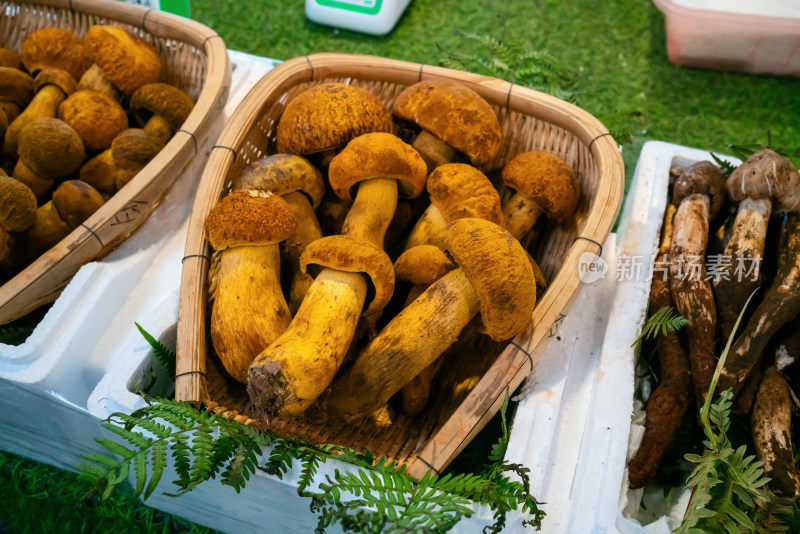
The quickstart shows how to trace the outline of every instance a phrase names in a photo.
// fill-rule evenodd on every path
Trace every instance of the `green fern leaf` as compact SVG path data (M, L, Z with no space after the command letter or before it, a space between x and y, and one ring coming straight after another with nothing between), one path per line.
M143 492L147 481L147 448L144 451L140 451L133 456L134 473L136 479L135 494L138 498Z
M688 319L678 315L672 307L662 307L648 318L643 327L641 333L633 343L636 348L637 355L641 352L641 345L643 341L655 338L658 334L665 335L672 331L677 331L689 324Z
M141 327L138 323L134 323L141 334L152 348L155 357L167 372L169 377L174 378L176 371L176 356L175 352L170 350Z
M151 452L151 474L150 479L144 492L144 500L150 497L157 486L163 474L164 469L167 464L167 442L162 440L154 442Z

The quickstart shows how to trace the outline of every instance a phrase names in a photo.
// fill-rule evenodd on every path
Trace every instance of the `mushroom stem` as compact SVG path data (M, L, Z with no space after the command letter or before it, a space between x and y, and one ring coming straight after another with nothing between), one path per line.
M425 210L409 234L404 250L408 250L419 245L434 245L444 250L444 244L440 236L441 232L446 227L447 222L441 212L435 205L431 204Z
M706 279L705 258L708 237L710 201L707 195L691 194L681 201L674 218L674 226L670 254L671 294L679 314L690 321L686 328L688 337L691 369L698 410L703 406L716 365L716 359L714 349L714 339L716 320L716 309L710 282Z
M283 273L290 277L288 306L292 314L296 313L311 283L307 277L302 273L299 264L300 257L307 245L313 241L322 237L322 232L313 208L306 195L300 192L292 192L282 197L289 204L296 221L296 231L294 235L285 241L284 250L284 266Z
M800 498L800 474L795 466L793 455L794 450L791 437L792 406L791 395L787 381L776 369L774 365L767 370L759 388L752 415L752 426L753 438L758 458L763 462L764 474L770 478L769 487L770 492L779 497L787 497L793 500Z
M172 128L165 118L159 115L152 115L143 127L144 130L154 135L163 146L172 137Z
M541 208L532 200L524 195L516 192L502 207L506 228L518 240L522 239L535 224L542 212Z
M454 161L456 157L456 150L427 131L421 130L413 142L412 145L422 157L426 164L429 172L436 168L437 166Z
M112 84L103 71L97 64L92 64L92 66L83 74L78 83L78 90L93 90L104 94L117 101L122 101L122 93Z
M396 208L398 195L397 180L388 178L375 178L361 182L358 186L358 190L355 200L346 217L343 224L342 233L358 240L371 242L380 248L384 248L384 238Z
M354 364L345 374L337 376L330 388L318 401L318 414L331 422L348 422L370 414L387 402L389 398L435 361L446 349L456 341L461 331L479 311L479 300L474 288L461 268L450 272L435 282L413 302L399 313L360 354Z
M344 272L332 269L324 269L313 282L289 326L275 342L259 354L253 362L248 375L248 391L256 407L268 414L281 413L295 415L302 413L328 385L341 364L353 337L366 295L367 288L364 274Z
M730 265L720 271L720 276L713 281L718 314L718 328L721 339L726 341L729 337L742 308L753 291L761 285L760 261L763 257L767 230L772 204L769 199L752 199L748 197L740 202L731 235L722 254L726 262L730 259ZM736 268L744 262L760 262L754 264L754 274L746 276Z
M732 345L725 365L720 376L719 389L733 388L734 394L738 393L754 366L760 359L769 341L782 326L791 321L800 314L800 213L790 213L785 218L781 232L781 238L779 246L779 263L777 275L767 291L762 301L751 317L742 333Z
M13 122L19 114L21 110L19 106L12 102L0 102L0 109L5 115L9 124Z
M67 96L65 92L56 85L48 84L41 88L36 94L23 112L19 114L9 126L6 132L5 141L3 148L4 152L13 156L17 156L19 133L23 127L36 118L45 117L56 117L59 105Z
M13 177L28 186L34 193L40 205L47 200L47 194L55 183L54 179L40 176L32 171L20 158L15 165L12 174Z
M248 245L225 249L221 254L219 269L216 276L217 284L211 318L210 330L213 345L228 373L237 380L246 382L247 370L255 355L271 344L290 322L291 316L281 290L278 274L280 267L280 253L278 244L260 246Z

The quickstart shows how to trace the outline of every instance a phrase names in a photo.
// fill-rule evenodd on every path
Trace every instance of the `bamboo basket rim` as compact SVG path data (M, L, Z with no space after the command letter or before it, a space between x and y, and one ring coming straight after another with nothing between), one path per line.
M200 143L207 135L225 105L230 88L231 69L226 46L220 35L201 23L155 9L116 1L102 0L8 0L11 4L60 9L106 19L110 22L130 25L143 30L155 38L177 41L194 47L205 54L205 77L194 107L183 124L162 149L131 181L118 191L100 208L71 233L0 287L0 324L4 324L31 311L40 305L53 300L52 287L50 295L35 295L25 289L41 280L47 288L54 285L52 280L47 280L53 270L62 267L72 271L67 280L84 264L106 254L135 232L147 217L143 217L122 239L114 238L111 243L104 242L97 232L105 226L142 194L161 188L166 192L175 180L170 178L167 186L160 184L166 174L175 173L176 178L183 168L198 152ZM73 265L67 265L72 258L72 253L82 242L94 240L100 245L100 250L94 254L85 255Z
M620 152L610 133L595 117L577 106L540 92L491 77L434 66L366 55L321 53L293 58L277 66L253 87L231 116L209 157L193 207L184 255L180 290L177 347L176 399L198 404L213 403L208 397L206 385L205 321L195 321L198 304L204 310L201 296L209 265L209 249L202 223L211 207L203 193L219 198L226 177L249 133L262 114L288 90L298 84L336 77L342 77L410 85L419 81L435 79L454 79L474 90L491 103L512 111L525 108L525 114L558 126L570 133L587 146L598 167L599 183L595 197L606 201L592 206L583 224L583 231L574 240L556 276L551 280L547 291L537 303L527 329L508 344L491 368L504 365L506 385L513 391L532 370L539 356L536 350L546 335L553 338L581 284L578 274L579 257L587 251L601 256L603 243L610 232L619 212L624 190L624 170ZM496 389L495 384L487 384L484 377L435 435L451 435L451 439L428 442L408 468L410 474L420 476L430 469L438 472L454 458L500 407L504 399L505 386L487 402L487 393ZM213 191L203 190L217 176Z

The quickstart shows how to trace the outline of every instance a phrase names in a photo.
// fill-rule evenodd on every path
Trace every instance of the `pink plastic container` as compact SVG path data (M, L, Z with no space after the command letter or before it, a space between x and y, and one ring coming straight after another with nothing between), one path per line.
M673 63L695 67L787 76L800 76L800 1L790 0L654 0L655 5L665 16L668 59Z

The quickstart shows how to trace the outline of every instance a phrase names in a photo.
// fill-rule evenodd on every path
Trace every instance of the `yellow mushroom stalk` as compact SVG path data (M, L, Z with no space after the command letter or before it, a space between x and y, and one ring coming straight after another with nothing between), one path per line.
M334 423L349 422L370 414L385 404L389 398L435 361L458 337L461 331L479 311L488 334L497 341L509 339L520 333L531 320L536 298L536 289L534 273L524 249L507 231L493 223L478 218L463 218L449 224L443 234L445 245L459 267L440 278L394 318L360 354L352 366L343 374L339 374L324 395L319 398L312 416Z
M578 206L580 195L580 188L571 166L554 154L538 151L532 151L519 154L507 164L502 173L502 177L506 186L515 190L515 194L503 204L502 209L506 227L514 237L521 240L531 229L543 213L556 222L564 222L572 217Z
M261 353L252 364L248 376L248 391L255 406L268 414L295 416L306 410L331 382L350 345L367 296L367 283L363 273L368 274L373 284L375 296L363 312L367 317L374 316L388 303L394 288L394 274L391 261L383 250L383 240L396 206L398 193L414 197L424 189L426 169L422 158L409 146L393 135L384 133L371 133L355 138L331 161L329 176L334 193L343 198L351 198L351 188L358 188L354 203L344 223L343 236L327 236L308 245L301 256L301 269L317 274L289 327L275 342Z
M233 378L245 382L249 365L258 354L283 332L291 318L280 284L280 257L278 243L291 236L295 230L295 220L288 205L278 196L267 192L250 190L237 190L224 198L212 209L205 223L210 244L221 253L210 326L212 343L217 354L228 372Z

